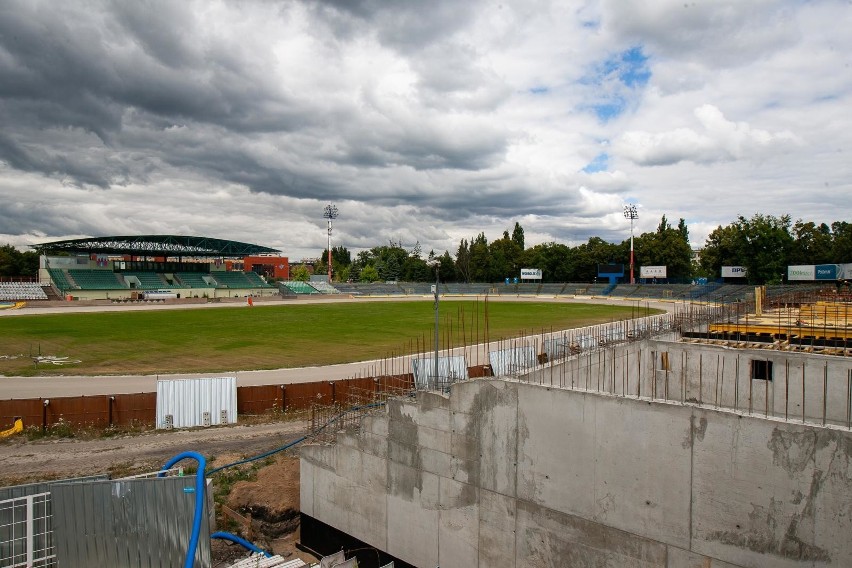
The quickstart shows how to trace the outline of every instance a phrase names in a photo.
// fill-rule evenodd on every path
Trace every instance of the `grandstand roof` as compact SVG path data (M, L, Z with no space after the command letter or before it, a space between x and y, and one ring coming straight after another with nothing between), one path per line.
M136 256L227 257L241 257L269 253L281 253L276 249L248 243L205 237L169 235L138 235L134 236L109 236L55 241L30 246L41 254L64 252L69 253L104 254L127 254Z

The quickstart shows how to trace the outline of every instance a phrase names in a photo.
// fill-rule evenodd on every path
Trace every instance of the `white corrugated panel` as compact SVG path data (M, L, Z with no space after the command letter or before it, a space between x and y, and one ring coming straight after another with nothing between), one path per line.
M526 370L534 367L538 365L535 349L531 346L525 346L489 352L489 360L492 370L493 376L507 376L516 375Z
M227 424L235 424L237 420L237 408L236 377L217 377L213 378L167 379L157 381L156 428L183 428Z
M449 384L468 379L468 368L465 356L438 357L438 381L436 382L433 378L435 370L435 361L434 357L415 359L411 360L412 371L415 381L415 385L417 389L421 389L436 388L436 383L445 386Z

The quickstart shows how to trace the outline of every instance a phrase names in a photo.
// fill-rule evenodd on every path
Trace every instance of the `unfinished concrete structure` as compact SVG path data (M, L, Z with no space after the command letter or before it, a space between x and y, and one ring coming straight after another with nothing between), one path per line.
M662 335L639 338L633 329L623 341L587 348L514 376L474 380L453 385L450 393L418 392L416 399L391 399L384 412L365 417L358 430L338 433L336 444L302 449L302 512L418 567L514 566L763 567L852 566L852 484L850 466L852 458L852 357L683 340L677 327L653 324Z

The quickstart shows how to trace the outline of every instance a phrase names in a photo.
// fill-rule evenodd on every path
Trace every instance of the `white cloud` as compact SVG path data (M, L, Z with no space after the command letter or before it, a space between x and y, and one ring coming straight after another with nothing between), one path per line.
M616 153L640 165L669 165L684 161L689 161L699 164L757 158L773 149L788 149L801 144L801 140L789 131L771 133L765 130L753 128L746 122L734 122L727 120L719 109L708 104L695 109L694 114L704 131L699 132L686 127L658 133L630 131L624 133L614 146Z

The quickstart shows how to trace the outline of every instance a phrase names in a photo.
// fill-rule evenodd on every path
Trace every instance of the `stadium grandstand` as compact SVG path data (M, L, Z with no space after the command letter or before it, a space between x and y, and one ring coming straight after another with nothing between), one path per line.
M32 246L40 255L39 279L58 298L87 300L110 299L144 299L146 294L168 295L177 298L214 298L274 295L279 291L269 280L289 277L289 262L278 250L254 244L204 237L168 235L141 235L137 236L113 236L55 241ZM45 298L51 294L40 288ZM8 299L37 299L20 297Z
M340 294L355 297L386 296L431 296L433 283L394 281L365 283L343 282L332 285L318 276L307 282L291 280L289 260L274 249L254 244L206 237L167 235L97 237L56 241L31 246L39 253L38 282L0 282L0 302L59 300L128 300L154 298L192 299L203 298L210 300L278 295L288 297L327 294ZM692 282L644 281L631 284L619 279L598 279L593 282L518 282L476 283L440 282L438 292L445 296L502 296L608 298L630 301L661 300L720 303L742 302L754 298L754 285L701 279ZM767 297L820 290L830 282L794 282L792 278L788 284L767 286ZM852 273L851 265L838 265L837 275Z

